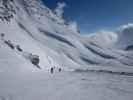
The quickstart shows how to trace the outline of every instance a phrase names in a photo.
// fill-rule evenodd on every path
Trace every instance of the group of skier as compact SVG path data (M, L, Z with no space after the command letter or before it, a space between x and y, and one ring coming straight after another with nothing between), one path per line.
M51 67L50 70L51 74L53 74L54 73L55 67ZM60 68L58 68L58 72L61 72L63 70Z

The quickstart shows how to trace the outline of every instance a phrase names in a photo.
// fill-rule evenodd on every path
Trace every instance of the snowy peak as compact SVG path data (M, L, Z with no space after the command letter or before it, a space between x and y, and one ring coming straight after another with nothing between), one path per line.
M64 20L56 15L53 11L46 7L42 1L40 0L23 0L24 7L28 12L30 15L31 16L33 16L37 18L38 19L43 19L43 17L45 17L49 18L54 21L58 23L63 24L64 22Z
M28 16L34 17L38 19L43 19L43 17L46 17L56 22L56 23L63 24L64 24L64 20L56 15L53 11L46 7L42 1L40 0L1 0L0 5L0 12L1 20L4 20L4 17L13 17L13 12L14 14L16 9L17 10L23 7L23 11L24 10L30 15ZM6 18L5 18L6 20L8 19Z

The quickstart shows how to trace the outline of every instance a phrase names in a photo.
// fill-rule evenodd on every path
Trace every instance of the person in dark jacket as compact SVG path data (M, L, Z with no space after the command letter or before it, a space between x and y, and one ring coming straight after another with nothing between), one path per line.
M51 74L53 74L54 70L54 68L52 66L50 70Z
M59 72L63 71L61 70L63 69L59 68Z

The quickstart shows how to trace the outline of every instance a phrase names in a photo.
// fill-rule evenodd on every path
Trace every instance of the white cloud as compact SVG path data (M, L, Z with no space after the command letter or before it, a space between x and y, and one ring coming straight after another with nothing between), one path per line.
M127 23L129 24L123 25L119 28L121 29L119 30L123 30L129 28L133 28L133 24L131 23Z
M100 31L96 33L91 35L92 41L104 46L113 46L114 42L115 44L117 40L117 34L114 32L109 31L105 30L101 30L103 31Z
M73 30L75 32L79 31L78 30L78 26L77 22L73 21L74 22L70 22L69 25L69 29Z
M118 33L118 44L120 48L125 48L130 45L133 45L133 24L129 23L131 24L122 25L119 29L117 33Z
M54 10L58 17L62 18L64 13L64 8L66 7L66 3L64 2L58 2L57 5L58 6L54 9L56 10Z

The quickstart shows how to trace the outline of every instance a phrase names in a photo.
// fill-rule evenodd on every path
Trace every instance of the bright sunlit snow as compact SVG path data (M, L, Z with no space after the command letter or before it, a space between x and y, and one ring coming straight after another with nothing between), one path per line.
M133 100L133 38L133 25L131 24L125 25L119 28L118 31L114 32L101 31L92 35L84 36L79 33L78 28L76 22L67 22L63 19L62 14L63 13L62 8L65 7L65 3L59 6L61 6L56 13L51 10L42 4L41 0L1 0L0 3L0 69L0 100L75 100ZM34 58L39 59L39 63L33 60ZM57 12L59 13L59 9L61 10L60 14L56 14Z

